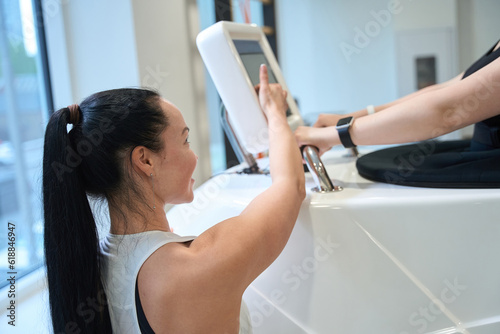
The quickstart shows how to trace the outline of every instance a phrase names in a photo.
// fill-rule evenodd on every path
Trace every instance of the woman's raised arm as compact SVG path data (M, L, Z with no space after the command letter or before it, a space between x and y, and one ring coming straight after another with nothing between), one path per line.
M272 179L272 185L252 201L242 213L238 216L219 223L202 234L191 243L190 250L194 252L199 252L197 258L206 263L206 268L221 285L228 289L237 293L242 293L247 286L266 268L270 265L281 252L287 242L296 221L305 194L304 175L300 151L296 144L295 139L286 119L286 92L277 84L269 84L267 68L263 65L260 69L260 78L259 99L268 121L269 141L270 171Z

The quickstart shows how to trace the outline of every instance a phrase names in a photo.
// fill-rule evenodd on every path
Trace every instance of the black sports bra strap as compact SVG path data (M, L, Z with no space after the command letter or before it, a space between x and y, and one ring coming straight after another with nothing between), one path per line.
M495 50L495 46L496 47L500 41L500 40L492 46L486 54L485 54L474 63L465 71L463 76L462 79L463 79L477 71L495 60L499 57L500 57L500 48L499 48Z
M135 300L138 323L140 330L142 334L154 334L154 332L146 318L145 313L144 313L140 299L137 280L136 279L135 292Z

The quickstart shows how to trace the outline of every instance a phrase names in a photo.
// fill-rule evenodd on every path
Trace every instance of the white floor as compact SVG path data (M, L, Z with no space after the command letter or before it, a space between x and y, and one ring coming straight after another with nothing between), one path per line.
M49 325L49 318L48 295L44 278L44 270L39 270L29 276L23 278L16 282L16 295L15 326L9 325L8 311L6 309L10 302L8 298L8 290L4 289L0 290L0 301L1 305L0 312L0 333L8 334L13 333L20 333L25 334L30 333L35 334L47 334L51 333Z

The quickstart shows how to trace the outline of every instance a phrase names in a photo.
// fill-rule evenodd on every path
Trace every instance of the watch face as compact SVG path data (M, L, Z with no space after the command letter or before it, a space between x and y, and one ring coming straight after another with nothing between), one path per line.
M350 124L353 118L354 117L345 117L347 118L343 118L338 121L337 126L337 127L344 126Z

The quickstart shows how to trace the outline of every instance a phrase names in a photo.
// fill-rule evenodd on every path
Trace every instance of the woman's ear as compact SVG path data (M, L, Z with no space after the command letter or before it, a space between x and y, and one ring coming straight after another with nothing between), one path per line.
M144 146L138 146L133 149L131 156L131 160L132 166L136 171L141 172L148 176L153 172L153 165L152 152Z

